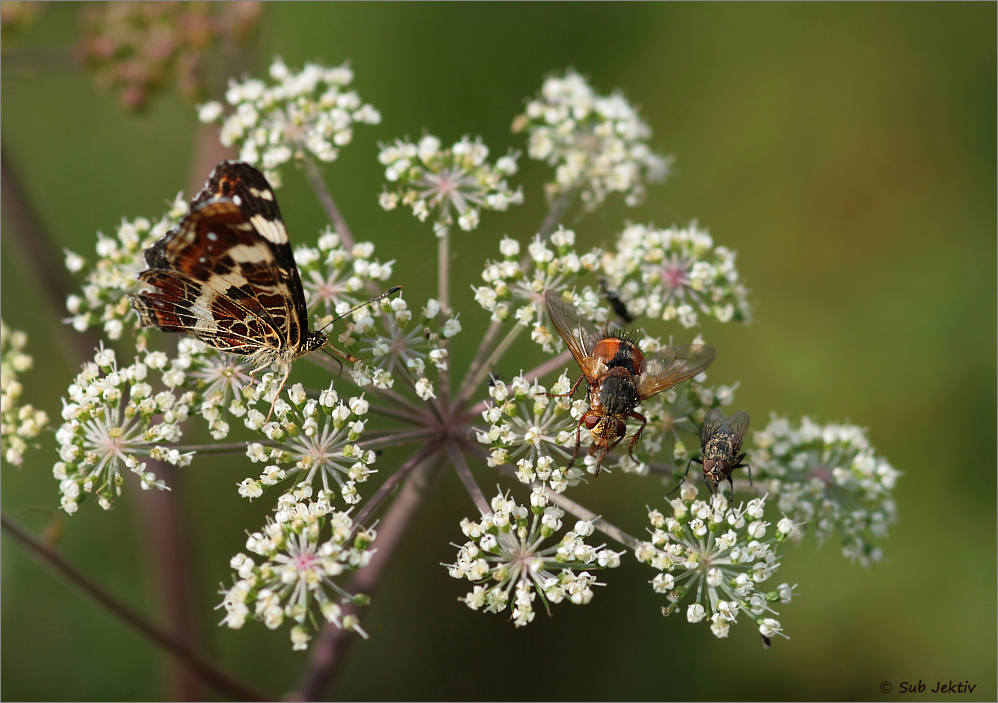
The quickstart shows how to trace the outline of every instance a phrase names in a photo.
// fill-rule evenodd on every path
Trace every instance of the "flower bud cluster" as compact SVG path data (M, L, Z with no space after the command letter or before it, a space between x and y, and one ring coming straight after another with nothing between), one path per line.
M360 333L342 341L349 344L348 348L356 349L362 358L351 367L351 376L354 383L361 387L371 384L380 389L392 388L395 381L395 372L401 372L413 379L413 390L418 397L425 401L435 398L434 383L426 374L431 365L438 371L447 370L449 353L445 342L462 331L457 313L444 318L439 302L431 297L422 309L418 321L413 322L413 314L405 300L400 295L380 302L387 321L387 329L383 331L376 328L373 319L368 318L368 323L355 325L354 331Z
M27 342L27 335L22 331L12 330L0 319L0 456L8 463L17 466L22 466L24 453L29 446L28 442L39 435L48 425L49 419L46 413L30 404L22 404L23 387L19 379L19 375L31 369L33 362L32 357L24 352Z
M585 402L549 396L546 388L537 382L530 383L522 376L516 376L508 383L494 378L490 384L489 392L494 401L481 414L489 426L487 431L477 433L478 442L492 446L488 461L488 466L516 465L518 478L524 484L542 483L559 493L579 483L584 475L583 470L577 466L566 468L574 450L578 422ZM564 375L552 386L551 393L565 393L571 389L571 381ZM585 432L584 444L589 444L589 433Z
M295 259L299 269L309 311L315 314L325 315L329 319L342 314L370 299L370 284L384 283L392 277L394 260L384 263L373 257L375 245L369 242L358 242L348 249L330 226L320 234L316 247L300 246L295 249Z
M601 250L594 249L580 256L575 250L575 232L559 227L546 241L536 235L527 248L527 256L520 260L521 248L519 242L506 236L499 245L502 260L488 260L481 276L487 285L473 288L477 302L492 315L494 321L503 321L512 318L522 325L540 327L541 315L537 314L538 305L542 307L542 296L546 290L565 290L583 275L599 270Z
M494 166L486 162L490 152L479 136L473 142L466 136L449 148L444 149L438 137L426 135L415 145L407 139L400 139L389 145L381 144L379 160L386 168L386 178L392 186L383 192L379 201L384 210L392 210L401 205L412 208L413 214L422 222L434 214L433 229L438 237L444 236L455 222L463 231L471 231L477 228L482 210L504 211L512 204L521 204L523 200L522 189L512 190L505 179L517 172L518 153L511 152L497 160Z
M686 329L699 325L701 314L721 322L749 320L748 291L741 282L735 263L736 253L722 246L715 246L712 237L694 224L686 228L656 229L647 225L633 224L624 229L616 241L616 251L603 255L602 266L609 283L625 305L630 315L668 321L677 319Z
M147 287L138 280L138 273L148 268L143 256L143 251L176 227L188 210L188 203L179 192L170 210L154 223L143 216L132 221L123 220L112 237L97 232L96 261L92 263L74 252L66 251L65 265L70 272L84 274L85 280L81 295L71 294L67 300L67 307L72 316L70 321L75 329L81 332L100 324L109 339L119 340L127 326L139 333L138 345L142 348L148 331L140 326L127 294L139 292Z
M263 4L255 2L219 3L166 3L98 3L87 6L82 10L83 35L76 48L75 55L92 74L99 89L117 91L122 107L137 111L146 107L152 95L178 84L187 99L194 100L204 88L206 55L216 45L223 42L231 52L234 42L247 42L262 13ZM4 6L4 28L6 33L8 8Z
M224 99L232 109L227 113L221 102L213 101L199 107L199 118L204 123L221 123L220 140L223 146L239 146L241 161L260 166L273 187L281 185L279 167L291 161L298 162L313 158L330 163L338 157L339 148L351 143L355 124L379 124L382 116L373 106L363 103L356 92L348 89L355 76L347 64L332 68L309 63L299 72L292 72L278 57L269 68L271 83L256 79L230 82Z
M60 461L55 464L53 472L60 485L62 507L69 514L75 513L87 493L95 493L102 508L109 509L114 498L120 495L124 479L121 472L124 467L138 475L143 489L166 487L147 466L144 457L184 467L190 463L194 452L183 453L169 447L181 438L181 424L190 414L194 393L179 391L185 380L185 370L170 362L162 352L152 352L128 366L119 369L113 350L101 348L69 387L68 398L63 399L62 424L56 433ZM152 383L153 375L158 373L163 390L156 392Z
M354 614L344 614L344 604L367 605L367 596L349 594L333 580L343 574L367 566L375 550L369 547L376 537L374 531L359 529L348 513L335 511L322 497L312 501L310 485L302 484L292 493L284 494L279 502L275 516L261 531L250 534L246 544L247 553L239 553L229 561L233 572L233 586L220 592L224 596L220 606L227 612L221 623L233 629L241 629L248 618L263 622L269 629L278 629L286 620L293 623L290 634L293 650L305 650L310 639L309 628L323 621L368 637Z
M246 426L259 432L267 438L269 446L258 443L248 443L246 453L251 462L265 464L258 479L248 478L239 483L239 494L251 500L262 495L266 487L291 479L296 486L314 486L319 482L318 495L321 500L331 503L338 492L346 504L355 504L362 500L356 485L366 481L374 471L375 452L360 448L358 442L366 426L369 404L363 396L341 399L332 384L316 398L310 398L299 382L293 385L287 395L291 403L279 398L274 405L273 420L266 422L265 414L255 409L232 411L243 415ZM269 372L261 380L256 392L271 403L279 381Z
M613 192L623 193L627 206L637 205L645 197L645 183L664 180L671 160L653 153L647 143L652 130L639 116L638 111L621 95L599 96L580 74L570 70L563 77L551 77L545 81L537 98L527 104L526 111L514 119L512 131L528 133L528 156L556 167L555 180L544 187L550 199L577 189L587 209L593 211Z
M843 555L866 566L881 560L884 556L874 540L886 538L889 527L897 521L897 510L893 495L897 480L902 474L876 453L862 428L851 425L830 424L822 426L804 417L797 427L775 415L765 429L754 433L755 448L749 456L756 484L777 498L779 509L796 521L807 523L821 543L837 532L841 540Z
M696 499L697 492L693 484L683 483L681 497L671 501L672 515L668 518L656 509L649 512L652 538L650 542L640 543L635 551L636 558L661 572L650 582L655 592L665 595L670 604L661 610L665 616L679 610L681 602L689 596L686 612L689 623L707 620L716 637L725 637L741 612L755 622L763 636L783 635L780 623L770 615L777 615L769 604L790 602L793 588L783 583L773 591L763 591L760 586L770 578L779 566L774 546L796 532L800 527L785 517L778 522L770 538L765 537L772 524L764 519L765 498L755 499L737 508L729 508L726 498L719 493L709 503Z
M563 510L551 505L544 489L537 486L531 494L530 507L519 505L506 495L499 494L490 501L492 510L477 523L464 518L460 524L468 540L459 550L456 562L448 566L451 577L470 580L477 585L462 600L470 609L496 613L503 612L512 603L512 619L517 628L528 624L536 617L533 604L538 594L545 607L566 600L577 605L590 603L593 593L592 586L599 584L589 570L619 567L621 553L587 544L584 540L594 533L593 522L581 520L556 543L541 549L542 542L549 540L562 528Z

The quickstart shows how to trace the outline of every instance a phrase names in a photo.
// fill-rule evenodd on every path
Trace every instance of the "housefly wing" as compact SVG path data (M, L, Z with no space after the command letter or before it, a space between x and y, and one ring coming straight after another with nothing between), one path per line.
M728 421L722 409L716 407L710 409L705 416L701 430L701 446L705 447L710 439L714 437L717 433L728 425Z
M743 411L739 411L730 417L727 422L731 429L733 436L733 454L738 455L746 435L749 424L749 416L747 412Z

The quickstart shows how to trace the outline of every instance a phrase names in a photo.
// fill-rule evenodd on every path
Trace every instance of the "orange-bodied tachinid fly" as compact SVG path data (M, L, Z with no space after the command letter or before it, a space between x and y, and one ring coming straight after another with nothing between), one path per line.
M633 459L633 448L648 420L633 409L638 403L704 371L715 360L716 350L709 345L687 345L673 346L645 355L634 341L634 336L613 325L599 328L557 292L549 290L545 294L546 308L555 328L566 343L582 373L570 391L557 397L571 396L584 378L587 385L589 408L580 420L576 429L576 447L569 466L574 464L579 451L582 427L592 434L591 456L601 449L596 466L597 475L605 457L625 436L627 418L639 420L641 425L629 441L628 452Z

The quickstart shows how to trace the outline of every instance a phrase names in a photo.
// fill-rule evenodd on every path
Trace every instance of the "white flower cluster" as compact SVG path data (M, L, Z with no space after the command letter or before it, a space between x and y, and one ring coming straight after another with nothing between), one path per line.
M577 466L566 468L575 446L578 422L585 408L585 402L549 396L546 388L535 382L530 384L523 376L516 376L508 384L495 378L490 384L489 393L495 402L487 406L481 415L489 425L488 431L477 433L478 442L492 446L488 461L489 467L516 463L518 480L526 484L541 482L559 493L579 483L585 473ZM552 386L551 393L566 393L571 387L571 381L564 375ZM582 433L583 444L588 444L591 434L587 431Z
M699 313L723 322L734 320L747 321L750 316L747 290L741 282L735 263L736 253L722 246L715 246L710 234L698 228L695 223L684 229L672 228L662 230L639 224L627 226L617 240L615 252L603 255L602 266L611 284L632 317L645 316L653 319L678 320L686 329L700 324Z
M147 330L139 326L138 319L126 294L139 292L145 287L138 279L138 273L148 267L143 257L143 251L176 227L188 210L188 203L179 192L171 209L155 223L141 217L131 221L123 220L113 236L107 236L98 231L96 248L97 260L92 264L74 252L66 251L65 265L71 273L82 273L85 277L81 295L71 294L67 300L67 307L72 316L71 323L78 332L100 324L109 339L119 340L127 324L131 325L141 337L139 343L141 347Z
M543 487L536 487L531 495L529 509L501 494L491 500L492 511L478 522L462 519L461 527L468 540L459 550L456 562L447 566L452 577L477 583L462 601L471 609L497 613L504 611L512 601L512 620L517 627L529 624L535 617L533 604L538 594L548 611L550 604L566 600L577 605L590 603L593 593L592 586L601 585L588 570L619 567L621 554L608 549L588 545L584 540L595 532L592 522L581 520L555 544L541 549L541 541L549 539L562 528L563 511L550 504Z
M75 513L87 493L95 493L102 508L109 509L114 498L120 495L123 482L122 468L126 468L139 476L142 488L166 488L141 459L146 457L180 466L188 465L194 455L166 447L181 437L181 423L188 417L193 401L193 391L178 392L185 379L185 370L159 352L152 352L127 367L119 368L113 351L101 348L68 388L68 399L63 398L62 425L56 433L60 461L55 464L53 472L60 485L62 508L69 514ZM156 392L150 381L154 372L159 374L166 389Z
M528 153L530 157L556 167L555 180L545 186L549 199L578 189L587 210L595 210L611 192L621 192L628 206L637 205L645 196L645 182L662 181L672 160L653 153L647 143L652 131L635 109L622 95L599 96L580 74L570 70L562 77L551 77L544 82L538 98L528 103L525 112L513 121L513 132L528 132Z
M477 302L492 315L492 320L501 321L508 319L512 313L517 322L525 326L535 326L535 338L542 334L537 307L543 307L543 294L548 289L563 290L587 273L599 271L600 249L594 249L580 256L575 251L575 232L559 227L546 242L537 235L527 247L528 257L520 261L521 246L516 240L504 236L499 247L503 260L488 260L482 275L486 285L472 288ZM510 301L530 303L512 310Z
M864 429L851 425L820 425L804 417L797 428L784 418L774 416L763 431L754 433L755 448L749 458L757 485L778 499L779 509L796 521L808 523L822 543L835 532L841 537L843 555L866 566L882 560L882 551L872 540L886 538L889 527L897 521L897 510L893 495L897 480L902 474L876 453L866 437Z
M22 331L12 330L0 319L0 455L8 463L17 466L22 466L24 453L28 447L28 441L39 435L48 426L49 418L43 410L36 409L30 404L20 404L24 388L18 378L21 374L31 369L33 362L32 357L24 352L27 342L27 335Z
M661 572L650 582L655 592L665 594L671 605L662 608L664 616L676 612L686 595L692 595L693 602L687 605L687 618L692 624L708 618L713 634L725 638L740 612L746 613L756 624L765 640L777 634L784 636L779 622L768 614L777 615L769 604L776 602L789 603L794 589L784 583L771 593L760 590L760 585L769 579L780 565L773 546L799 530L799 526L786 517L777 523L774 536L765 538L770 525L764 518L765 498L756 499L739 508L729 508L726 499L719 494L709 503L696 499L696 488L687 482L683 485L681 497L671 501L672 517L666 517L656 509L649 512L652 540L639 544L635 551L636 558Z
M279 483L290 477L298 487L312 486L318 478L322 482L318 495L322 501L332 502L337 489L346 504L356 504L362 499L355 484L364 482L375 472L371 467L375 460L375 452L361 448L357 443L366 426L369 403L361 396L342 400L331 384L315 398L308 397L301 383L293 385L288 394L291 403L279 398L274 407L274 420L264 424L265 416L256 408L245 411L245 425L263 433L273 445L266 447L259 443L248 443L246 453L251 462L266 464L258 479L246 478L239 485L239 494L250 499L261 496L265 487ZM263 390L263 397L277 390L273 374L267 374L261 381L261 388L269 386L274 390ZM293 463L292 467L285 469L280 466Z
M413 213L422 223L435 211L433 227L437 237L443 237L455 222L465 232L478 228L481 210L505 211L510 204L522 204L522 187L512 190L505 179L517 172L518 153L511 152L491 165L487 162L489 149L478 137L472 142L467 136L445 150L438 138L427 134L416 145L404 138L390 145L381 145L379 160L386 168L386 178L393 186L382 193L379 201L384 210L394 210L399 204L412 208Z
M310 486L301 484L293 493L284 494L278 504L276 515L261 531L252 533L245 544L249 554L239 553L229 561L234 572L232 588L221 591L224 599L220 605L227 612L221 623L233 629L241 629L249 617L261 622L271 629L277 629L287 620L294 621L290 634L293 650L305 650L311 637L306 623L316 624L319 619L367 637L356 616L344 613L343 604L366 605L368 598L362 595L350 595L333 580L347 572L354 571L368 564L375 550L368 548L376 536L372 530L359 530L348 513L335 511L323 498L312 500ZM324 536L327 523L331 529L331 536Z
M299 73L291 72L280 58L276 58L269 69L271 84L259 79L248 79L241 82L231 81L224 100L234 109L228 114L221 102L213 101L199 107L199 119L205 123L221 123L220 141L225 146L239 146L239 160L260 166L273 187L280 186L279 166L293 160L297 162L313 157L323 162L335 161L340 148L352 142L354 124L380 124L381 114L370 105L363 103L356 91L346 89L354 79L353 71L346 64L333 68L308 63Z
M413 324L412 315L405 300L399 296L380 302L389 322L384 332L375 328L373 318L364 324L357 323L354 329L361 337L340 340L355 345L362 357L351 369L352 381L361 387L371 384L380 389L392 388L395 381L393 370L401 370L414 380L413 390L419 398L425 401L435 397L434 383L426 374L429 365L442 372L447 369L449 355L444 343L462 330L457 314L451 315L441 323L436 321L441 314L441 305L432 297L422 309L419 321Z
M394 260L384 263L374 258L374 244L367 242L358 242L349 249L343 245L339 236L328 226L320 235L316 247L300 246L295 249L295 259L300 272L308 307L311 312L328 316L342 314L371 298L369 284L387 281L392 276Z

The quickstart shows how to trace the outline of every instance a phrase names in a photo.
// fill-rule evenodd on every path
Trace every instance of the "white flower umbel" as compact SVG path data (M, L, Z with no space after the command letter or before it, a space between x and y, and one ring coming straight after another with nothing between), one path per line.
M343 604L366 605L369 599L362 594L350 595L335 580L344 574L366 566L375 550L369 547L375 538L373 530L359 530L348 513L334 511L326 501L299 500L286 493L279 503L276 519L269 520L263 530L250 534L245 547L253 556L241 552L232 558L233 587L222 590L223 600L219 606L227 612L221 623L233 629L241 629L248 617L261 622L271 629L278 629L287 619L294 623L290 633L293 649L306 649L309 637L306 625L316 630L323 621L368 637L355 615L344 614ZM328 524L331 535L325 530Z
M660 572L651 582L654 591L665 595L670 604L662 609L664 616L680 610L686 598L686 616L691 623L707 619L716 637L725 637L741 612L755 622L764 638L782 633L778 622L766 614L777 614L768 604L791 601L792 588L783 584L773 591L762 591L762 584L770 578L779 566L774 548L775 543L785 540L796 527L790 520L780 520L770 538L765 537L772 525L764 519L765 497L730 509L726 499L720 492L708 503L696 499L696 489L688 482L682 486L682 497L671 501L672 517L667 517L657 510L650 510L652 541L638 544L634 555Z
M138 475L143 488L166 488L141 459L146 457L180 466L189 465L194 452L182 452L168 447L181 437L180 425L188 416L193 399L193 392L179 393L170 389L156 392L147 380L151 373L149 364L140 361L119 369L113 352L102 347L69 387L69 397L63 399L63 423L56 434L61 460L54 465L54 475L59 482L63 509L72 515L87 493L97 494L99 505L106 509L110 508L114 498L120 495L124 480L121 471L125 468ZM177 386L184 373L171 365L160 369L164 385L169 388Z
M818 425L806 417L795 427L786 419L774 416L764 430L754 432L755 449L750 452L749 459L757 485L778 499L779 509L795 521L807 523L807 529L813 529L821 543L835 533L841 538L843 555L866 566L883 559L881 548L873 542L887 537L888 528L897 521L897 510L893 495L897 480L902 474L876 453L866 437L865 429L851 425ZM803 536L802 532L794 535L797 542Z
M29 445L29 441L38 436L48 426L49 418L43 410L36 409L30 404L22 404L23 387L19 379L19 375L31 369L33 362L32 357L23 352L27 342L26 333L8 328L4 322L0 319L0 455L8 463L17 466L22 466L24 453Z
M556 179L544 187L550 199L578 189L587 210L595 210L611 192L623 193L626 205L635 206L645 197L645 182L661 181L666 176L671 159L655 154L646 143L652 133L635 108L621 95L599 96L580 74L570 70L562 77L551 77L545 81L537 98L527 104L526 111L513 121L513 132L527 132L529 156L556 168Z
M545 607L566 600L578 605L590 603L593 593L592 586L601 585L589 571L619 566L620 553L586 544L584 540L594 532L593 523L581 520L556 543L546 547L541 546L562 528L563 511L549 504L543 489L537 487L531 495L530 508L518 505L506 495L497 495L491 502L492 511L476 523L464 518L460 524L468 540L459 550L456 562L447 566L452 577L466 579L477 584L462 600L470 609L496 613L504 611L512 603L512 619L517 628L528 624L535 618L534 603L538 594Z
M338 235L328 226L320 235L316 247L300 246L295 249L295 258L300 272L309 311L325 315L329 320L335 315L344 314L350 309L371 298L369 284L386 282L391 278L395 260L384 263L373 257L375 246L369 242L359 242L350 247L345 246Z
M65 264L70 273L82 273L86 279L80 295L69 295L67 307L72 316L68 321L80 332L99 325L110 340L119 340L127 327L138 336L137 345L143 350L149 330L140 326L127 294L139 293L145 286L138 279L137 274L148 267L143 257L143 251L176 227L188 210L188 202L178 193L171 210L154 223L143 217L130 221L123 220L112 237L97 232L96 259L93 263L73 252L66 250Z
M575 447L576 429L585 405L583 400L573 404L570 398L550 397L545 387L537 383L528 383L523 376L516 376L508 384L495 378L490 384L489 392L494 401L481 414L490 425L487 431L477 433L478 442L492 446L488 461L489 466L513 465L517 467L517 479L526 484L543 483L560 493L580 482L585 473L579 466L567 467ZM564 393L571 388L571 382L563 375L552 388L553 393ZM585 432L585 440L589 440L589 433ZM581 404L582 408L572 408Z
M369 404L363 397L341 398L331 385L316 398L308 398L301 384L294 384L288 394L291 404L281 399L275 405L273 421L263 424L264 415L259 411L250 409L245 418L246 425L261 432L275 446L265 447L257 442L247 445L247 455L251 461L267 464L258 479L246 479L239 484L239 493L245 497L254 498L262 494L264 487L290 479L296 486L320 484L320 497L332 501L337 492L347 504L355 504L362 500L356 486L366 481L374 471L371 467L375 460L375 452L361 448L357 443L366 426ZM274 386L274 374L266 374L260 385Z
M602 252L598 247L580 255L575 249L575 232L559 227L547 240L536 235L527 247L527 257L520 259L520 243L508 237L503 239L499 246L503 259L488 261L482 275L486 285L472 288L477 302L491 314L494 321L514 320L520 324L534 327L536 338L542 317L536 312L543 307L543 295L546 290L566 290L582 276L598 271Z
M417 321L405 298L400 295L381 302L382 317L368 320L359 335L354 337L356 345L352 348L361 358L351 369L352 381L362 387L373 384L375 388L385 389L394 386L396 374L401 373L412 380L414 390L421 400L426 401L434 397L434 382L426 373L432 369L435 376L448 369L449 352L445 345L446 341L460 332L461 328L457 315L442 316L440 303L431 297L422 308Z
M686 328L698 326L700 314L721 322L749 320L750 312L746 289L735 266L736 253L723 246L715 246L710 234L698 228L695 223L684 229L674 228L660 229L638 224L627 226L616 241L616 251L603 255L602 266L610 285L625 305L630 315L670 321L677 320Z
M510 204L522 204L522 189L512 190L505 179L516 173L518 153L511 152L492 165L487 162L489 151L479 137L472 141L466 136L446 150L438 138L427 134L416 145L404 138L389 145L382 144L379 160L386 168L385 175L391 186L383 192L379 202L385 210L392 210L401 205L411 207L419 221L424 221L433 214L433 228L438 237L444 236L455 222L464 231L474 230L479 224L481 210L505 211Z
M347 89L355 76L347 64L332 68L308 63L300 72L293 72L277 57L270 68L270 82L254 79L230 82L225 99L231 109L227 112L219 102L210 102L200 108L199 117L205 123L221 123L220 140L224 146L237 146L240 151L238 159L261 167L273 187L281 185L279 167L291 161L299 162L311 158L324 162L334 161L338 156L339 149L352 141L354 126L358 124L380 124L381 116L370 104L363 104L357 92Z

